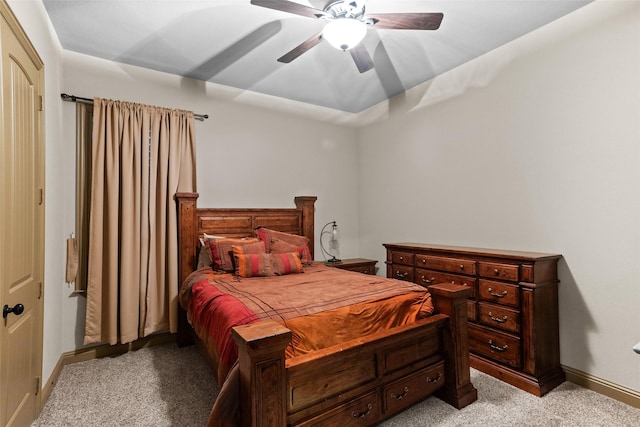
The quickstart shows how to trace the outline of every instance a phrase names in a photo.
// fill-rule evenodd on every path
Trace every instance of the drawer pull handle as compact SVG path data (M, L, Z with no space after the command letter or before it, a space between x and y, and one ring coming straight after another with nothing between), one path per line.
M492 320L496 322L503 323L507 321L508 319L509 318L505 315L502 319L494 317L493 318L492 312L489 312L488 315L490 318Z
M497 269L494 269L494 271L495 275L499 275L500 273L499 269L495 268Z
M401 273L403 272L397 271L396 273L396 277L400 278L401 279L405 278L407 277L409 273L407 272Z
M508 291L504 290L501 294L497 294L492 291L492 288L488 288L488 291L490 295L498 298L502 298L508 294Z
M434 282L435 280L435 278L433 277L430 279L426 279L425 276L422 276L421 278L422 282L429 284Z
M353 418L358 418L363 419L368 415L369 415L372 409L372 404L368 404L365 412L357 413L355 411L351 413Z
M460 266L460 270L464 270L464 265L462 264L460 264L459 268Z
M437 383L442 377L442 373L440 372L438 372L438 374L436 378L427 377L427 381L428 383L433 384Z
M404 387L403 394L399 395L395 395L394 393L391 393L391 397L397 401L400 401L404 399L407 395L409 391L408 387Z
M404 259L403 256L400 256L399 259L401 261L405 260Z
M421 260L423 264L426 264L426 259L423 259Z
M493 344L492 340L489 340L488 343L491 349L492 349L499 352L504 352L508 350L508 345L505 345L502 347L497 346Z

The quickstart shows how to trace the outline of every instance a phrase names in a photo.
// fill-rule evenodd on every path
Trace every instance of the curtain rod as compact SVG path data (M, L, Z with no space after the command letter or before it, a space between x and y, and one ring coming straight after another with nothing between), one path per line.
M65 101L74 102L78 102L90 104L94 104L92 99L80 97L72 95L69 95L65 93L61 93L61 98ZM202 121L209 118L210 117L206 114L194 114L194 118L197 120Z

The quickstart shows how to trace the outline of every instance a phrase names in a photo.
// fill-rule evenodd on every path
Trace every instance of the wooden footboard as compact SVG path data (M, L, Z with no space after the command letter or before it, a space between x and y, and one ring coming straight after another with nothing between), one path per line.
M262 322L234 328L233 334L239 348L242 426L323 425L350 425L355 420L357 425L373 425L399 412L434 393L457 408L462 408L477 399L477 391L470 382L466 302L470 289L450 284L430 286L438 314L411 324L367 336L303 356L285 360L285 350L291 339L291 331L277 322Z

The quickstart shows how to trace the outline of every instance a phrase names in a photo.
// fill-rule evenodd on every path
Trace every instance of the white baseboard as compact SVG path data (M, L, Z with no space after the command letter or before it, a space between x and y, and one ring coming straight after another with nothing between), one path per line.
M562 367L565 371L567 380L582 387L589 389L634 407L640 408L640 392L627 388L576 369L571 368L563 365Z

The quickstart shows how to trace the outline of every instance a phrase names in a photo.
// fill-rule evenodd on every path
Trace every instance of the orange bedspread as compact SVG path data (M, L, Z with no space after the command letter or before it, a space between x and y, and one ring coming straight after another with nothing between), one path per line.
M406 324L431 315L434 311L430 295L426 289L416 284L337 269L317 263L304 268L304 273L285 276L261 278L239 278L230 274L216 274L210 269L201 269L191 274L181 288L180 303L187 312L189 321L218 366L218 381L222 386L237 356L237 347L231 337L231 329L235 326L268 319L280 322L292 331L292 342L286 353L288 358L295 357L375 332Z

